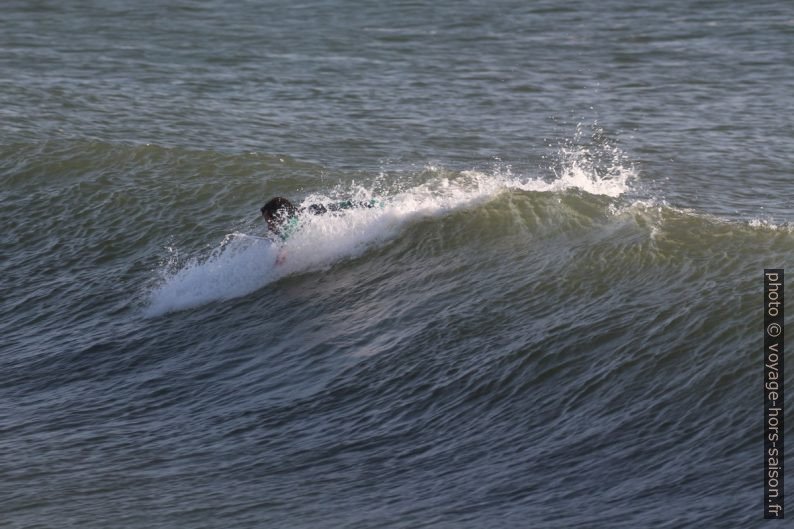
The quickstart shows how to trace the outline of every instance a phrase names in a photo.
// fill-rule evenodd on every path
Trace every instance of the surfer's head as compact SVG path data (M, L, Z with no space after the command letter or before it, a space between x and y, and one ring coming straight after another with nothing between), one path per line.
M275 233L279 233L283 225L291 218L297 214L297 209L288 199L281 197L275 197L266 203L261 209L261 213L267 224L269 230Z

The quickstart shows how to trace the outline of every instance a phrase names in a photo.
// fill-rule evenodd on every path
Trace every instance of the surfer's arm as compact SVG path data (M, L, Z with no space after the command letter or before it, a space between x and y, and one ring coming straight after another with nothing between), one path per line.
M306 208L309 212L310 213L316 215L320 215L326 213L328 210L324 205L320 204L312 204Z
M282 265L286 261L287 253L286 249L282 248L279 252L274 265L278 266Z
M327 209L330 211L336 211L345 210L353 208L372 208L378 206L382 207L383 205L381 201L377 199L372 199L368 201L357 201L349 200L329 205Z

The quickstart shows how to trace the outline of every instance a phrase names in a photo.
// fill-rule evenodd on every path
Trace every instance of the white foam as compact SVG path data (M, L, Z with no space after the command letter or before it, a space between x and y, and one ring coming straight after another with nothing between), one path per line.
M229 299L244 295L280 277L280 270L273 266L279 250L267 240L248 236L238 233L234 233L227 236L208 258L201 260L194 258L175 270L175 263L170 263L164 268L159 286L151 292L149 305L145 311L145 316L155 316L168 312L202 305L211 301Z
M779 231L794 232L794 225L788 222L778 224L771 220L766 218L753 218L746 222L749 227L756 228L767 229L775 231Z

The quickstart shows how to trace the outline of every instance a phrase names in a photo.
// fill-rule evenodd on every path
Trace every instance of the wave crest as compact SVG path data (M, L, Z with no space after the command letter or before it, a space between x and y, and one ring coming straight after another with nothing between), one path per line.
M379 192L372 186L339 186L327 195L315 193L306 197L300 205L304 208L312 204L329 204L340 198L362 200L379 199L382 205L372 208L356 208L317 216L306 213L300 214L300 229L285 243L272 243L262 238L232 232L204 259L193 258L180 266L172 258L164 268L159 285L151 293L147 315L151 316L245 295L287 275L325 268L343 259L356 257L371 246L381 244L395 237L403 226L420 218L439 216L488 201L507 191L558 192L574 189L591 194L617 198L628 190L630 179L637 177L633 167L626 164L624 154L617 147L572 144L561 147L558 167L553 169L551 178L529 177L513 174L510 167L498 167L489 172L471 170L454 173L437 167L427 167L419 176L425 181L406 188L401 180L392 181L389 189L383 190L382 178L377 181ZM283 264L275 265L279 253L285 256Z

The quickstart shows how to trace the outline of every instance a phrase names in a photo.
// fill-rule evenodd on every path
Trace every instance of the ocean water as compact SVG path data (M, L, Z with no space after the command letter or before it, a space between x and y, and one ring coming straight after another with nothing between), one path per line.
M12 528L469 528L762 527L762 268L785 267L794 249L794 126L794 13L789 2L474 2L231 2L73 2L3 2L0 12L0 526ZM301 229L284 244L269 242L258 208L277 194L304 205L377 198L383 206L302 219Z

